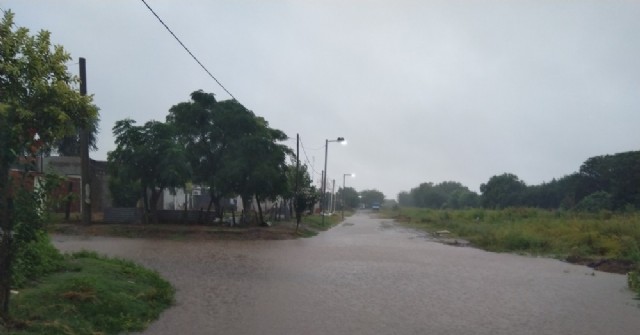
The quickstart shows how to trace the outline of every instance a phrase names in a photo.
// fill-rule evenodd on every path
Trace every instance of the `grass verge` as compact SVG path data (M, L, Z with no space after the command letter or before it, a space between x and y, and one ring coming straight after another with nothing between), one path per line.
M553 257L591 266L599 270L611 272L628 273L630 286L633 290L640 291L638 276L640 272L640 212L617 213L608 211L593 213L581 213L566 211L551 211L527 208L512 208L500 210L471 209L467 210L439 210L408 208L395 210L386 210L383 214L405 225L432 233L442 230L450 231L453 236L467 240L474 246L486 250L500 252L512 252Z
M323 217L319 215L310 215L302 217L302 224L298 233L299 237L309 237L316 236L319 232L328 230L343 221L342 216L338 214L325 216L323 224ZM351 211L345 211L345 217L351 216L354 213Z
M155 272L144 268L126 260L104 258L92 252L80 252L65 256L63 270L49 275L29 284L12 297L10 309L12 321L6 330L8 334L16 335L39 334L117 334L125 332L140 331L146 328L151 321L157 319L161 312L173 304L174 288Z

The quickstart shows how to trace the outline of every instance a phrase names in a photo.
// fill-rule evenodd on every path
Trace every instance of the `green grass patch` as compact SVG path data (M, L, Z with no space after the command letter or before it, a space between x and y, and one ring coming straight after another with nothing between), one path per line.
M310 215L302 217L302 223L298 235L301 237L312 237L317 235L321 231L325 231L329 229L343 221L341 214L336 214L329 216L325 216L323 224L323 217L319 215ZM345 218L353 214L353 212L345 211Z
M439 210L408 208L396 210L384 210L383 215L394 218L405 225L433 233L439 230L448 230L455 236L470 241L472 245L486 250L500 252L512 252L555 257L592 260L612 260L629 265L636 270L633 282L637 283L637 274L640 267L640 212L630 212L620 213L608 211L602 211L595 213L580 213L568 211L552 211L528 208L512 208L500 210L473 209L463 210ZM635 285L636 291L640 285Z
M117 334L125 332L140 331L146 328L148 323L158 318L159 314L173 303L174 291L173 287L156 273L126 260L105 258L91 252L80 252L65 256L63 270L44 277L20 290L18 294L12 297L10 309L13 324L8 333L17 335L30 334Z

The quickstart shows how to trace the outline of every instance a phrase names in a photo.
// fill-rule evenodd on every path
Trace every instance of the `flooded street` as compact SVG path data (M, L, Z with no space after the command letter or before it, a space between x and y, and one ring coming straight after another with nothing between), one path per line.
M54 244L63 251L86 249L133 260L158 271L176 287L176 304L151 325L144 334L637 334L640 328L640 303L626 287L626 276L593 271L589 268L546 259L491 253L471 248L453 247L430 241L419 233L398 227L389 220L376 219L364 211L346 219L344 223L314 238L282 241L177 241L53 235Z

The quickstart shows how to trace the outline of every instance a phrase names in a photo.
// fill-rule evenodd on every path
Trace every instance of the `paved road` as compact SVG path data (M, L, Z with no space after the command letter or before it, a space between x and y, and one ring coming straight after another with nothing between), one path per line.
M419 233L399 227L387 220L375 219L364 211L349 218L342 224L314 238L288 241L177 241L54 236L54 242L62 250L88 249L130 259L157 270L177 287L177 302L146 330L144 334L541 334L637 334L640 330L640 303L626 287L625 276L592 271L586 267L568 264L553 260L485 252L471 248L452 247L433 242Z

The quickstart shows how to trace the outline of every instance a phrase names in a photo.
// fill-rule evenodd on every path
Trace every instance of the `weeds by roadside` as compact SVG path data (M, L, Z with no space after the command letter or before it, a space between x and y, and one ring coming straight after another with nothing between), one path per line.
M142 330L173 302L174 288L155 272L143 268L126 260L104 258L92 252L81 252L65 256L61 271L55 272L28 284L14 295L11 304L11 321L7 334L19 335L36 334L114 334Z
M317 235L320 231L325 231L342 222L342 218L341 215L329 215L325 216L324 223L323 222L322 216L314 215L311 215L303 217L303 223L302 228L298 233L300 237L311 237ZM353 214L353 212L351 211L345 211L345 218Z
M472 245L486 250L500 252L513 252L554 257L592 266L605 271L624 273L631 272L629 276L630 286L638 292L638 275L640 268L640 212L617 213L609 211L603 211L596 213L581 213L566 211L552 211L528 208L512 208L500 210L473 209L463 210L439 210L407 208L396 210L386 210L384 214L406 225L433 233L439 230L448 230L455 236L468 240Z

